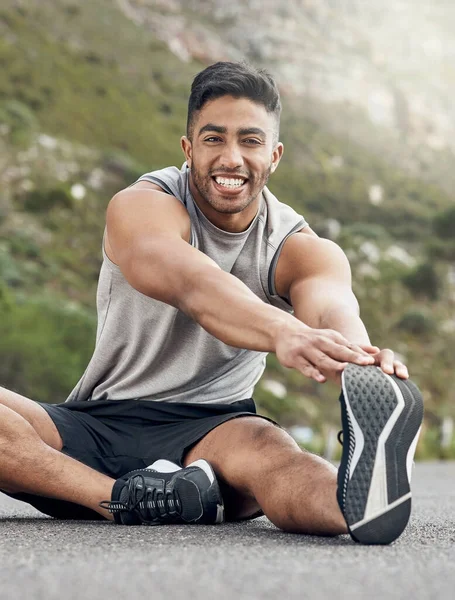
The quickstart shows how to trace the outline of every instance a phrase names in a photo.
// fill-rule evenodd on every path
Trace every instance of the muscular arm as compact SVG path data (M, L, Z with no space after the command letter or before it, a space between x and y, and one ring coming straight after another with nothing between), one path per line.
M120 268L127 281L141 293L176 307L191 317L210 333L225 343L233 346L260 351L273 351L284 366L296 368L304 374L320 381L325 380L315 365L321 352L331 360L363 363L368 359L360 349L351 347L340 334L327 336L315 331L293 316L263 302L238 279L222 270L207 256L189 245L190 221L186 210L178 200L157 190L140 187L126 190L116 195L109 204L107 215L107 234L106 249L110 257Z
M213 260L189 244L190 221L186 210L178 200L154 189L133 188L117 194L110 203L107 213L107 234L111 257L119 266L128 282L141 293L176 307L191 317L214 336L229 345L261 351L274 351L276 331L285 326L300 325L295 318L272 306L265 304L237 278L221 270Z
M351 271L347 258L341 249L331 241L300 233L289 238L284 247L278 263L276 275L276 286L280 295L289 297L293 307L295 316L300 320L317 329L334 330L340 333L350 342L361 347L374 357L374 362L387 373L396 373L399 377L408 378L407 368L399 361L394 359L394 353L388 349L381 350L371 345L366 328L360 317L358 303L352 290Z

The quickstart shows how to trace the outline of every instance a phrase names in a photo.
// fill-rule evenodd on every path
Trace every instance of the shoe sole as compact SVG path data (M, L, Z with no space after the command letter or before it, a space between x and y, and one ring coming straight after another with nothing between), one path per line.
M389 544L400 536L407 524L411 513L411 492L410 485L413 460L423 417L423 400L418 388L411 382L386 374L379 367L365 367L349 364L342 373L342 410L345 410L349 429L349 439L354 441L343 452L349 452L343 479L343 511L352 539L363 544Z

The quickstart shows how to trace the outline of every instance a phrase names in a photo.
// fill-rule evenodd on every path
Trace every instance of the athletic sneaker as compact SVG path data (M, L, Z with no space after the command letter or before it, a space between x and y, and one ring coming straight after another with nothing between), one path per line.
M404 530L409 520L411 509L411 497L410 482L414 456L423 417L423 402L419 389L409 380L403 380L394 375L387 375L378 367L348 364L342 375L342 392L340 396L343 433L343 453L338 475L337 499L348 526L351 537L357 542L365 544L388 544L395 540Z
M111 501L104 501L99 504L113 514L116 523L126 525L150 525L175 523L212 524L224 522L224 505L216 477L210 464L204 460L198 460L184 468L166 460L158 460L147 468L129 472L114 483Z

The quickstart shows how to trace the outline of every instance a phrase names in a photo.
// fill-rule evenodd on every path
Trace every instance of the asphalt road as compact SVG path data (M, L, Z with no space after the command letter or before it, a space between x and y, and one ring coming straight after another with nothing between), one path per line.
M43 516L31 508L0 494L0 599L36 600L93 600L101 598L154 600L175 599L195 600L209 598L226 599L338 599L455 599L455 463L417 464L414 474L414 509L410 524L400 539L389 547L364 547L353 543L348 536L321 538L283 533L263 518L248 523L206 526L121 527L109 523L56 521Z

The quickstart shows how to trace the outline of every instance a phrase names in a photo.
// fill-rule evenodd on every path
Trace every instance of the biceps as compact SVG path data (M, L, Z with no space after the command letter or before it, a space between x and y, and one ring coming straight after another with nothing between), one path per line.
M119 266L130 285L142 293L153 298L180 308L185 298L200 278L201 272L220 268L211 259L179 238L169 238L165 236L158 236L153 240L143 240L142 244L136 244L125 261Z

